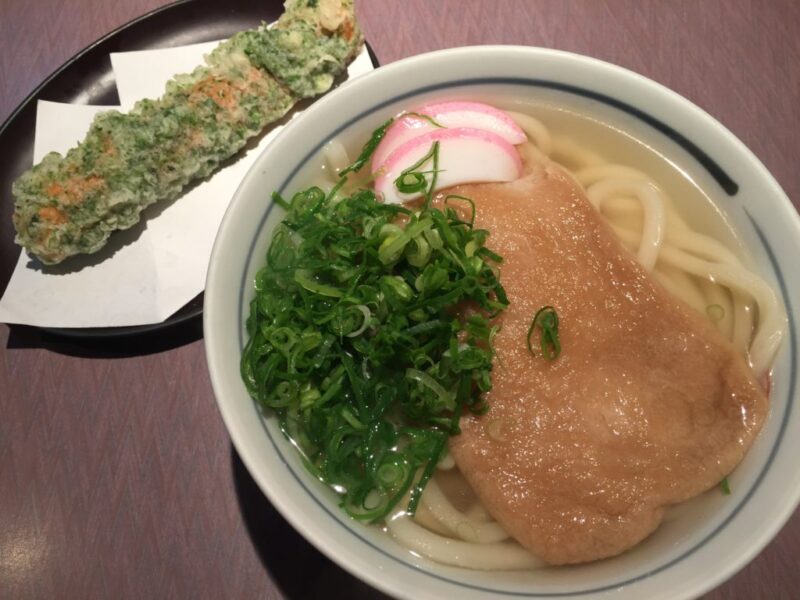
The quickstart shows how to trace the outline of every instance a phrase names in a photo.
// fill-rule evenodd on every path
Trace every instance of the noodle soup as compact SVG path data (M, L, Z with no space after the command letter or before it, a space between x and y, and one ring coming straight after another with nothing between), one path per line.
M261 430L254 424L255 408L235 381L236 359L245 335L241 327L251 294L246 289L260 265L273 228L281 218L276 210L263 211L265 190L277 190L286 196L314 182L326 185L323 145L330 139L339 140L351 159L373 127L398 112L439 98L473 99L536 118L546 127L563 162L590 187L595 158L646 173L684 222L699 234L712 236L720 255L754 269L776 289L769 247L759 237L768 219L759 207L741 211L748 198L779 194L764 202L781 212L785 199L754 160L730 140L719 125L653 84L609 66L567 55L533 49L480 49L480 64L474 63L475 49L451 51L391 66L369 81L353 82L304 115L250 173L223 226L209 280L206 331L212 378L225 422L246 465L277 507L301 532L341 564L384 591L410 597L441 597L456 594L464 598L580 594L586 598L620 589L637 597L686 596L704 591L732 573L770 538L794 505L798 493L791 460L779 446L795 428L786 418L791 348L779 351L772 382L773 415L744 461L730 478L731 496L714 489L672 509L656 532L635 548L612 559L571 567L482 571L479 564L466 569L428 560L418 549L404 550L383 528L353 522L337 508L337 494L314 481L269 417ZM434 534L468 543L506 543L497 529L445 457L436 476L436 486L453 509L473 522L456 524L441 514L426 526ZM531 65L537 66L536 77L572 83L606 96L617 96L618 88L634 104L714 150L712 158L734 177L742 190L735 196L727 194L696 156L647 122L595 99L530 83ZM685 286L700 314L726 334L734 332L734 313L718 297L734 302L731 292L707 292L702 277L692 274L675 286ZM598 201L600 209L637 236L626 242L638 253L644 212L634 192ZM580 144L579 153L562 146L562 138ZM745 311L757 325L764 322L752 307ZM769 528L751 527L768 513ZM782 235L782 224L775 222L769 236ZM737 331L749 332L746 316ZM231 299L231 290L242 290L238 299ZM623 168L616 175L639 175ZM236 336L228 335L233 322ZM503 77L519 79L497 83ZM794 278L784 270L778 276Z
M509 114L526 133L529 141L517 147L529 163L542 155L560 164L581 187L591 203L645 270L670 292L708 320L747 358L755 375L766 385L774 356L786 332L786 315L773 289L753 272L736 233L712 199L688 176L655 149L596 117L590 117L556 103L533 100L507 104ZM407 518L402 502L386 522L386 530L413 552L446 564L479 569L526 569L542 567L543 563L524 549L490 515L463 478L450 455L444 456L435 475L426 485L419 508L412 519ZM330 191L338 181L337 173L352 163L364 140L362 138L328 141L314 183Z

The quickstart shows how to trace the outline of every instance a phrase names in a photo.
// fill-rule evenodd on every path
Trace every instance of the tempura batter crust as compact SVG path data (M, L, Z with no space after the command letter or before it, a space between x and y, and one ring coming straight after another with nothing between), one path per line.
M114 110L98 114L85 139L65 156L52 152L14 183L16 241L45 264L55 264L74 254L95 252L105 245L112 231L129 228L139 221L142 209L155 202L176 197L189 182L208 176L268 125L286 114L298 100L328 91L336 77L359 52L363 39L355 20L352 0L287 0L286 11L274 26L241 32L221 44L206 58L206 64L169 82L165 93L159 100L142 100L127 115Z

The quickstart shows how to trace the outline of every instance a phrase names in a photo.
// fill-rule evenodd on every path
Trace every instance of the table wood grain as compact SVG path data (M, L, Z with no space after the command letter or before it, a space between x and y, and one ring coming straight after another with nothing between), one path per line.
M195 323L166 334L117 343L65 341L28 328L0 326L0 598L299 598L322 597L374 598L381 596L328 561L292 530L263 497L234 452L216 408L206 368L199 324ZM472 44L505 43L545 46L586 54L627 67L670 87L711 113L744 141L767 166L797 206L800 195L800 3L795 0L651 0L361 0L357 6L365 32L382 64L434 49ZM36 85L73 54L113 28L167 3L163 0L0 0L0 122ZM800 594L800 516L797 512L771 544L736 576L706 596L711 599L797 598Z

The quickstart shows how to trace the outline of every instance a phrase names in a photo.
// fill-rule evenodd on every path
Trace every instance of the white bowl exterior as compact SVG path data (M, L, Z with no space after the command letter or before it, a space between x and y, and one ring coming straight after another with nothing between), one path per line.
M797 392L793 385L797 365L795 307L800 306L800 272L791 261L800 254L800 218L783 192L763 166L740 141L706 113L673 92L639 75L594 59L556 51L514 46L487 46L447 50L400 61L348 83L321 100L292 123L259 158L242 183L220 227L211 260L205 295L205 341L211 379L222 415L241 458L262 490L296 529L336 562L376 587L394 595L412 598L436 597L485 598L494 592L497 597L682 598L697 596L732 575L762 549L790 516L800 497L800 471L794 466L800 438L800 422L790 418ZM399 97L407 108L447 93L440 88L448 83L492 79L495 83L475 83L468 88L483 93L510 85L496 82L503 78L538 79L575 86L616 99L654 116L699 146L739 183L739 192L721 207L744 241L760 271L779 288L790 315L790 339L785 342L776 362L771 416L754 447L732 477L733 496L703 498L688 509L711 515L706 522L678 518L641 546L617 558L578 567L530 573L483 573L444 567L410 556L381 532L347 520L330 493L308 475L273 426L269 437L256 407L240 380L239 367L246 303L252 295L252 280L265 255L270 225L280 219L275 209L264 226L263 217L272 190L285 187L294 171L319 145L359 118L369 130L394 111ZM703 188L718 185L692 158L682 157L691 175ZM244 281L248 296L239 296ZM408 93L430 87L430 92Z

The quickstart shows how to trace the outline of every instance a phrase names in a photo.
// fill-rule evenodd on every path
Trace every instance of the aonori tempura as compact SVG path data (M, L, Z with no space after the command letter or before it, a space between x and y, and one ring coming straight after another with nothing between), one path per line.
M298 100L326 92L362 47L363 39L355 19L352 0L287 0L284 13L276 24L238 33L218 46L206 59L206 64L171 80L160 100L141 100L127 115L113 110L98 114L84 140L64 156L52 152L14 183L16 241L45 264L57 264L71 255L96 252L105 245L112 231L129 228L139 221L142 210L155 202L176 197L192 181L209 175L268 125L286 114Z

